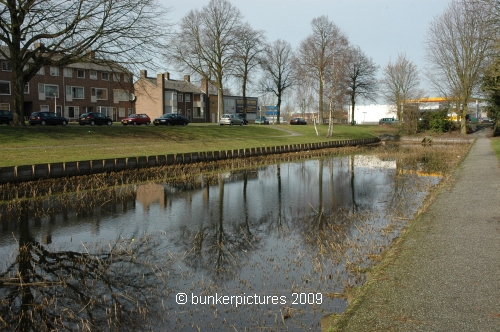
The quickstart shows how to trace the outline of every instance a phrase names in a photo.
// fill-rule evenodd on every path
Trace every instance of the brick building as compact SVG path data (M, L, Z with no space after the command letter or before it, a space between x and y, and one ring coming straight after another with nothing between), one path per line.
M185 75L183 80L172 80L168 72L159 74L155 77L147 77L147 70L141 70L139 79L134 83L134 90L137 98L136 103L137 113L146 113L153 119L167 113L173 113L180 114L189 118L191 122L206 122L205 100L206 96L204 92L198 87L191 83L189 75Z
M110 117L116 122L135 112L133 77L132 73L119 66L105 66L89 62L69 65L63 68L48 66L42 67L38 73L26 84L24 94L24 115L26 119L34 111L46 111L59 113L70 119L77 119L81 113L93 111L100 112ZM12 76L9 63L3 59L0 59L1 64L0 77L0 109L13 111ZM95 58L95 52L89 52L88 57Z

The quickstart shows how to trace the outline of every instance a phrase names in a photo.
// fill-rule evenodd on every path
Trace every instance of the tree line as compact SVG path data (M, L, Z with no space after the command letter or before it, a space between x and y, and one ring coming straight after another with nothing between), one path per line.
M190 11L175 25L164 21L172 9L163 7L153 0L77 0L66 2L51 0L34 0L14 1L0 0L0 54L12 68L14 104L14 123L23 126L23 88L42 66L66 66L76 62L98 61L102 64L118 64L133 71L145 66L158 69L161 62L174 66L178 70L195 76L210 83L211 88L218 96L218 118L223 108L223 93L230 94L230 87L237 87L243 98L245 111L248 91L259 94L266 104L276 105L279 120L285 99L293 99L293 104L303 113L311 109L315 111L319 123L329 122L329 136L336 112L350 108L349 122L354 123L355 104L362 100L375 100L381 97L392 106L400 123L411 114L410 102L425 96L426 92L420 88L422 75L431 82L436 92L454 102L461 117L461 132L466 133L467 106L473 96L480 95L489 100L489 115L495 120L500 109L500 62L498 58L498 41L500 0L451 0L444 12L436 16L430 23L424 44L428 66L423 72L404 53L400 53L381 68L360 47L350 43L345 32L325 15L311 19L311 32L294 50L288 41L281 39L269 42L264 31L253 28L245 19L239 9L228 0L209 0L207 5ZM85 56L90 49L96 53L95 60ZM381 79L376 77L381 69Z

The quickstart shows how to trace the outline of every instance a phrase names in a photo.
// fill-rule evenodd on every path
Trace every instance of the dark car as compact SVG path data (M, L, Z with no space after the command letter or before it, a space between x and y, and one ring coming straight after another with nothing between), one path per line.
M258 116L255 120L255 122L253 123L258 124L265 125L269 125L270 123L266 116Z
M155 126L161 125L172 126L179 125L186 126L190 122L188 118L182 115L178 114L170 113L166 113L168 114L163 114L160 118L156 118L153 122Z
M150 125L151 122L150 117L146 114L131 114L126 118L120 121L124 125L130 125L128 124L135 125L141 125L143 124Z
M95 112L90 112L88 113L84 113L80 115L79 120L79 124L82 125L88 124L93 126L96 125L106 125L111 126L113 122L112 119L101 113Z
M238 118L239 116L243 122L243 125L248 125L248 120L246 119L244 114L238 114Z
M308 123L302 118L293 118L290 120L290 124L293 125L305 125Z
M379 125L387 125L396 124L398 123L397 119L393 118L381 118L379 121Z
M7 110L0 110L0 124L3 124L12 125L13 121L13 113Z
M30 115L29 120L29 124L33 126L37 124L44 125L61 125L65 126L68 124L69 120L66 118L58 115L58 114L52 112L48 112L42 111L44 112L34 112Z

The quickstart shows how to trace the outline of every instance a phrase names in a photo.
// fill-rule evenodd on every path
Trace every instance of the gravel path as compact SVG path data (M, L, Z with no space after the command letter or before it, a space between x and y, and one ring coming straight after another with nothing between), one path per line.
M338 331L465 331L500 331L500 173L499 162L493 151L487 134L492 133L483 131L477 134L477 139L467 156L453 174L452 183L441 191L432 204L413 224L397 251L396 258L379 272L376 278L370 281L365 292L338 324Z

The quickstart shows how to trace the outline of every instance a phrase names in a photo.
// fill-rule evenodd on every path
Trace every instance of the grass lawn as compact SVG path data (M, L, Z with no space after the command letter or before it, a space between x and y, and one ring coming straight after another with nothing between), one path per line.
M334 137L326 139L327 125L318 126L318 136L313 125L293 126L287 124L263 126L255 125L228 127L215 124L191 124L185 127L179 126L168 127L162 126L122 126L119 122L110 127L106 126L80 126L74 123L67 126L34 126L20 127L0 126L0 167L53 162L86 160L125 157L220 150L319 142L335 140L377 137L379 134L397 130L387 126L334 126Z

